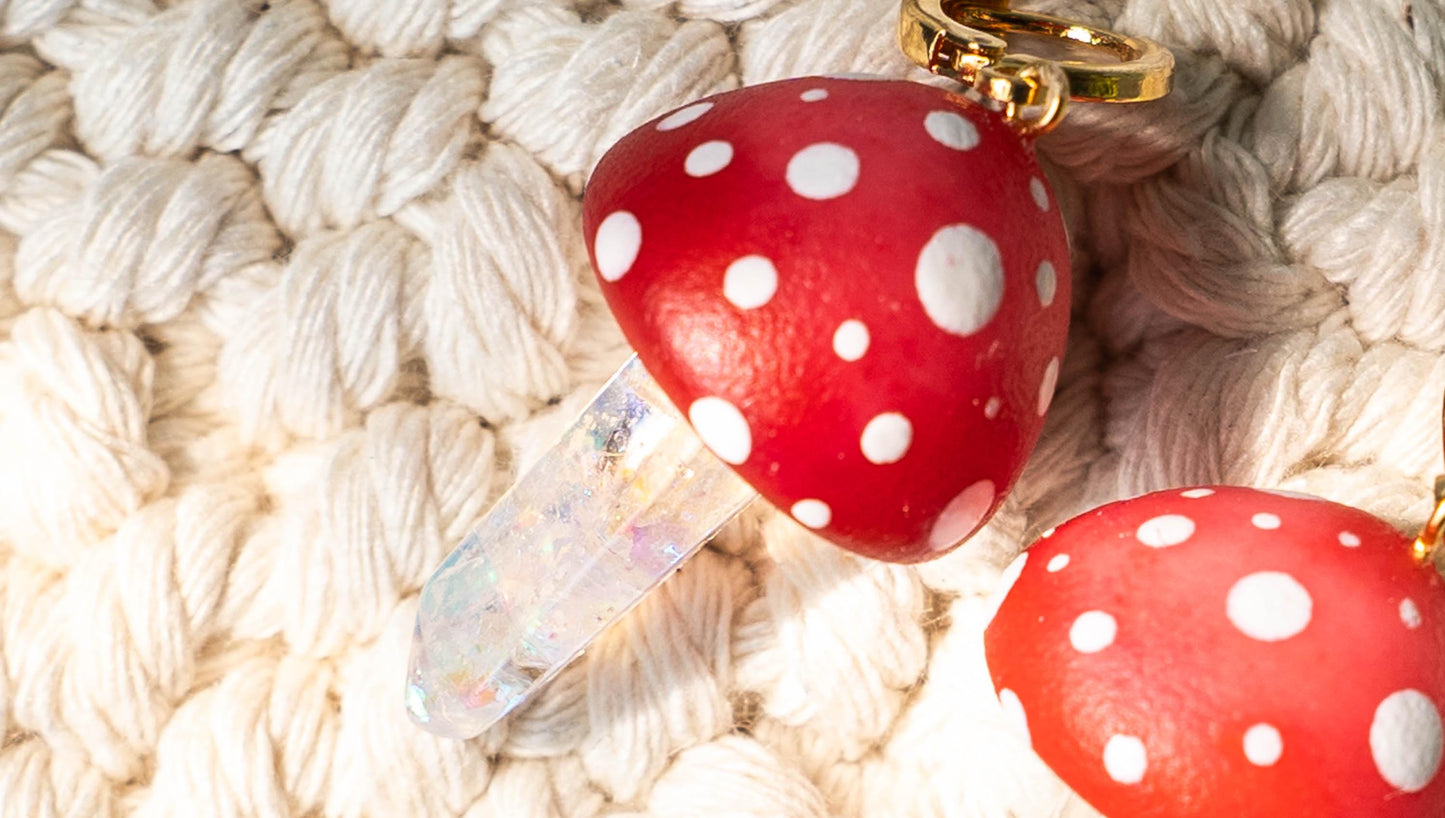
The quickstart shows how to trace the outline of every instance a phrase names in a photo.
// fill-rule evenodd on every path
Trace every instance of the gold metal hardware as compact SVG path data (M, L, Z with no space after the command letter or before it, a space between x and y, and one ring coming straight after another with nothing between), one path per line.
M1441 547L1442 535L1445 531L1445 477L1437 477L1435 485L1436 504L1430 517L1413 543L1413 553L1417 560L1424 564L1433 564Z
M1006 0L903 0L899 28L899 46L911 60L932 72L959 81L1000 112L1022 133L1035 135L1053 128L1064 114L1069 100L1118 103L1155 100L1171 90L1174 61L1167 49L1150 40L1120 34L1040 14L1011 10ZM1054 59L1010 52L1009 34L1057 39L1077 49L1099 52L1100 60Z

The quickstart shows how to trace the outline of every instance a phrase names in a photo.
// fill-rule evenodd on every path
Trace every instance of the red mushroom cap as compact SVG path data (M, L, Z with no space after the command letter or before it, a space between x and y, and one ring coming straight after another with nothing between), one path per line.
M1241 488L1214 487L1161 492L1101 507L1072 520L1030 548L1007 573L1015 578L985 636L988 663L1001 703L1028 735L1037 754L1084 799L1111 818L1278 818L1282 816L1433 818L1445 815L1441 714L1445 701L1445 589L1436 571L1415 563L1410 541L1383 521L1356 509L1314 498Z
M845 548L897 562L928 558L959 543L985 522L1016 478L1039 433L1065 346L1069 305L1069 254L1063 223L1031 150L999 117L941 89L909 82L806 78L755 86L712 97L660 118L625 137L600 161L584 200L584 233L607 300L641 360L714 452L781 509Z

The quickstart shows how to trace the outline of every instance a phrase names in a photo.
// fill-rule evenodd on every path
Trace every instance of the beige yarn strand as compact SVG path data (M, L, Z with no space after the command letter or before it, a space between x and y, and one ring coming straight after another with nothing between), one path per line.
M1315 492L1408 526L1429 511L1445 371L1445 5L1368 0L1041 0L1034 8L1152 36L1178 49L1178 90L1159 105L1076 111L1043 145L1076 245L1075 322L1054 408L1025 476L992 525L957 553L915 568L868 563L827 547L782 516L755 506L530 705L481 740L444 742L409 724L399 699L417 592L430 571L627 353L589 272L579 224L581 182L611 142L647 118L701 95L799 73L863 71L917 77L891 43L896 0L271 0L0 0L0 818L44 816L537 816L860 816L1080 817L1094 814L1045 770L997 708L982 661L981 637L997 572L1039 531L1098 502L1183 482L1226 481Z

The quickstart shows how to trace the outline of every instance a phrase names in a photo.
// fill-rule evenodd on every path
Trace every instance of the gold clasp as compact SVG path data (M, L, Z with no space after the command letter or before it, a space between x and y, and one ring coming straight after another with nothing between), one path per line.
M1414 542L1413 551L1416 558L1420 563L1432 564L1441 546L1442 535L1445 531L1445 476L1436 478L1435 489L1436 502L1433 512Z
M1423 564L1434 565L1441 552L1442 541L1445 537L1445 476L1436 477L1435 488L1436 503L1430 517L1413 543L1413 552L1416 559ZM1445 409L1442 409L1442 439L1445 439Z
M1008 9L1007 0L964 2L957 0L903 0L898 39L903 53L922 67L965 84L1024 133L1037 135L1055 126L1063 116L1069 100L1103 102L1134 102L1158 99L1171 91L1174 61L1171 53L1159 44L1143 38L1127 36L1039 14ZM1054 38L1084 49L1098 50L1113 61L1055 60L1030 55L1009 53L1009 33Z

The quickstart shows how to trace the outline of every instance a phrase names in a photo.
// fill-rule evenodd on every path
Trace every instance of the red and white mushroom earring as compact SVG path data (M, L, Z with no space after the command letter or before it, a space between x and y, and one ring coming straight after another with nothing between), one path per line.
M1032 137L1057 123L1069 98L1128 102L1156 98L1168 92L1173 58L1158 45L1037 15L939 0L906 0L901 18L900 45L918 63L963 83L955 92L908 81L828 77L786 80L719 94L661 116L623 138L598 162L584 196L584 234L601 287L635 353L562 438L508 493L433 575L421 595L405 701L423 727L456 738L480 734L551 677L758 494L825 539L868 557L904 562L927 560L956 546L986 522L1016 479L1039 434L1064 354L1069 310L1069 245L1057 204L1033 154ZM1110 53L1104 62L1060 62L1008 54L1001 34L1013 31L1068 38Z
M985 633L986 658L1000 703L1021 736L1078 795L1109 817L1274 818L1281 816L1349 816L1353 818L1438 818L1445 814L1445 775L1441 774L1445 701L1445 586L1437 569L1445 515L1445 478L1439 479L1435 511L1415 541L1365 511L1303 495L1221 486L1174 489L1106 505L1066 522L1029 548L1004 572L1000 605Z

